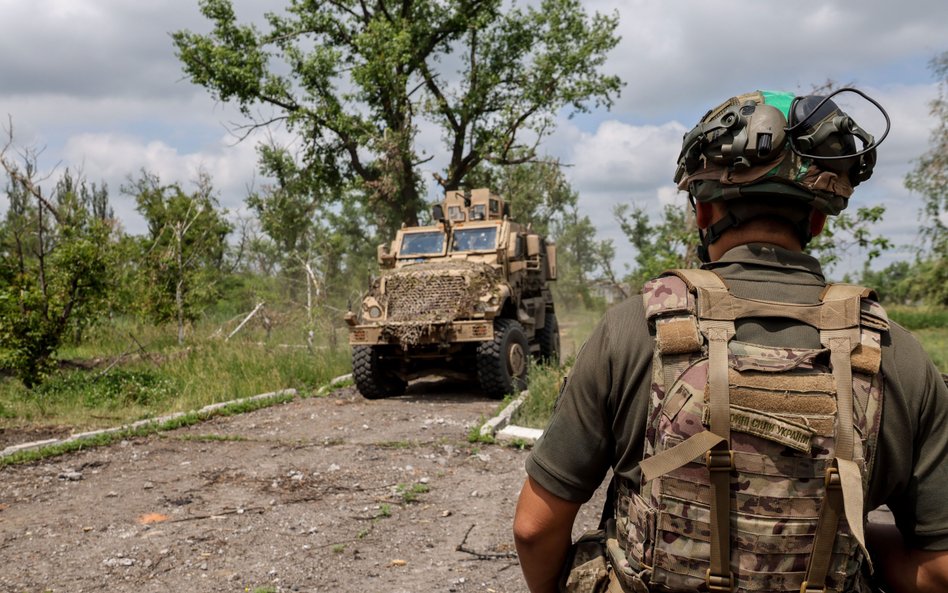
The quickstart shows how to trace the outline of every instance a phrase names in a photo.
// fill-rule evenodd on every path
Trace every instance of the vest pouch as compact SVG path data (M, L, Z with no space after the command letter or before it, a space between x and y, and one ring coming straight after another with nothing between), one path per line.
M604 530L587 531L570 547L560 580L558 589L560 593L606 593L609 582L609 570L606 553L606 535Z
M611 520L607 522L606 547L609 562L613 570L613 576L622 586L623 591L635 593L649 593L648 585L652 570L650 564L654 549L655 525L656 512L641 496L624 488L620 480L619 493L619 502L627 514L620 513L619 521Z

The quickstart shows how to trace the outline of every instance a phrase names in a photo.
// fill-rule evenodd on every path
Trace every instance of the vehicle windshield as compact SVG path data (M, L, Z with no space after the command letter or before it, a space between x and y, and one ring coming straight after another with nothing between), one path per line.
M445 238L445 233L441 231L423 231L425 232L404 233L399 251L399 257L420 256L440 255L444 252Z
M477 251L492 250L496 249L497 237L497 226L489 226L491 227L469 228L458 229L454 231L452 246L452 251Z

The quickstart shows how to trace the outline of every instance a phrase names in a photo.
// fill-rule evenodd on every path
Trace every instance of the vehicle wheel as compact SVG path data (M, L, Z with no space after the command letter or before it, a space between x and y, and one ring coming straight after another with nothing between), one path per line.
M352 346L352 372L354 381L359 392L367 399L379 399L404 394L407 382L386 370L376 348L372 346Z
M525 332L519 322L509 319L495 319L494 324L494 339L480 343L477 352L477 374L482 389L489 397L500 399L510 393L517 393L526 388L529 363L529 347Z
M557 319L554 312L547 312L546 317L545 324L543 328L537 332L537 339L540 347L539 354L540 361L559 366L561 353L560 344L560 337Z

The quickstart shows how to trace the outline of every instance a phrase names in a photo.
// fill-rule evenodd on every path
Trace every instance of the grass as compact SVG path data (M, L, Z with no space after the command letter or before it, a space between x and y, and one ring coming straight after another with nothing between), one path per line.
M58 357L72 363L50 376L42 385L29 391L13 378L0 378L0 428L33 427L56 427L76 431L118 426L139 420L199 409L210 404L291 388L306 396L335 377L349 371L349 353L344 344L335 349L328 348L329 336L316 339L312 353L298 335L292 348L277 340L293 336L273 334L269 343L261 332L240 333L229 341L213 336L218 324L209 322L197 326L183 348L176 344L174 328L139 327L133 323L119 321L107 327L100 327L88 332L82 345L62 349Z
M918 307L914 308L894 306L886 308L887 315L893 320L911 331L926 329L948 329L948 309L942 308Z
M942 328L924 329L913 331L913 333L919 340L922 346L942 373L948 373L948 327L940 327Z
M558 395L565 371L570 365L572 361L572 356L564 367L560 367L549 365L533 365L530 370L530 390L529 395L511 419L514 424L531 428L545 428L553 410Z
M85 439L17 453L0 459L0 466L32 461L95 446L108 445L118 440L199 423L212 416L237 414L289 401L295 396L282 394L265 400L243 401L201 414L193 412L209 405L293 388L303 398L324 393L316 389L328 384L330 380L349 371L349 353L344 344L331 349L329 335L314 341L312 352L296 335L296 345L288 347L294 323L287 323L282 336L274 332L268 341L262 333L249 330L226 342L216 331L218 326L210 322L196 328L183 347L178 346L173 328L142 327L120 321L88 332L82 344L60 350L58 358L70 362L31 391L13 378L0 378L0 429L49 428L55 433L76 432L129 425L133 422L180 414L171 420L101 434ZM207 435L195 439L224 440L229 437Z
M266 400L244 401L224 406L207 413L189 412L159 423L148 423L142 426L125 428L111 432L97 434L82 439L55 444L37 449L25 450L0 458L0 467L33 461L93 447L108 445L128 438L181 428L202 422L212 417L240 414L280 403L284 403L293 399L293 395L281 395Z
M430 489L428 485L420 482L409 485L405 484L398 484L396 487L396 492L404 502L409 504L417 501L420 494L428 493Z

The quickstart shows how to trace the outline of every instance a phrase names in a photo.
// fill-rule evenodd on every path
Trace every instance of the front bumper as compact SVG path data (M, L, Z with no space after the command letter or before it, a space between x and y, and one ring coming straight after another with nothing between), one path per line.
M470 321L456 321L449 323L438 323L427 326L418 338L414 341L414 345L450 344L456 342L479 342L493 339L493 322L488 320L474 320ZM350 326L349 331L349 345L400 345L396 331L391 331L401 325L410 325L410 323L393 322L386 324L365 324Z

